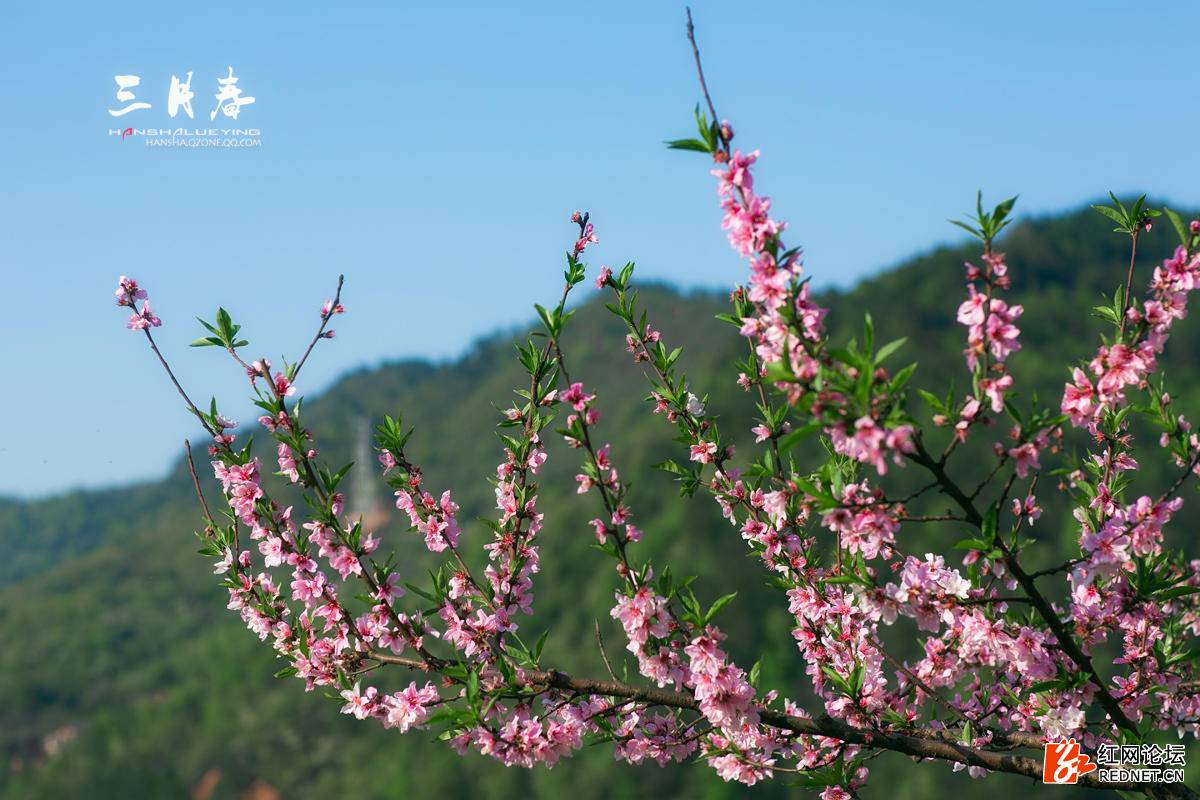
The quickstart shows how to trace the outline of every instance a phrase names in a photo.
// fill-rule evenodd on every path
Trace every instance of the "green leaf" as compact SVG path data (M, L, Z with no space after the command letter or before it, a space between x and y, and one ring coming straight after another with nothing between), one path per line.
M990 544L980 539L972 538L968 538L955 542L954 549L966 549L971 550L986 551L990 549Z
M666 460L652 465L652 468L661 470L675 475L684 476L690 476L691 472L672 460Z
M1117 197L1110 189L1109 194L1108 192L1110 198L1118 209L1128 218L1128 212L1121 201Z
M738 594L735 592L723 596L719 598L714 602L705 615L703 621L705 625L712 621L719 612L733 601Z
M945 414L947 411L946 407L942 400L928 391L923 389L917 389L918 393L934 411Z
M981 527L982 538L991 545L995 543L997 537L999 513L1000 512L999 501L993 502L984 516Z
M983 239L982 232L970 225L964 222L956 220L948 219L947 221L951 224L961 228L969 233L976 238Z
M1019 196L1014 196L998 204L994 209L992 215L993 222L998 223L1004 221L1014 206Z
M1122 226L1122 231L1126 228L1128 224L1124 216L1116 210L1107 206L1091 205L1094 210Z
M775 361L767 365L765 371L764 380L769 383L784 382L789 382L794 380L795 376L783 361Z
M669 149L684 150L708 153L712 153L712 148L705 142L695 139L679 139L667 141L665 143Z
M781 454L788 452L791 449L801 440L820 428L820 420L815 419L803 425L790 431L779 438L777 446Z
M1177 586L1154 594L1159 599L1164 600L1168 600L1193 594L1200 592L1200 587L1192 586Z
M468 701L474 706L478 698L479 688L479 677L477 671L472 671L467 675L466 688L466 693Z
M888 387L890 392L895 393L903 389L911 378L918 366L917 362L913 362L898 371L892 379Z
M1164 207L1164 211L1170 220L1178 235L1182 244L1186 247L1189 243L1191 238L1189 229L1182 219L1179 214L1169 208Z
M556 331L551 314L547 309L539 304L535 304L535 309L538 315L548 332L552 334L556 333Z
M885 345L876 353L875 358L876 365L882 363L891 355L904 345L907 340L906 337L901 337Z

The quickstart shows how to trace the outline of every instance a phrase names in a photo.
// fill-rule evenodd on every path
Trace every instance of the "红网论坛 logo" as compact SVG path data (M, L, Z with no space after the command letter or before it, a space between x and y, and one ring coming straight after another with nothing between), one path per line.
M1097 765L1093 763L1088 755L1082 753L1080 746L1074 738L1062 741L1045 743L1044 751L1043 782L1047 784L1076 784L1080 776L1093 772L1097 769Z

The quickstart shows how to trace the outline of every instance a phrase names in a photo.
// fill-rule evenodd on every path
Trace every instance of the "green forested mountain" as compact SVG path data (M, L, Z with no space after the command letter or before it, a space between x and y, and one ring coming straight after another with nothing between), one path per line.
M724 784L703 766L633 768L614 764L609 746L592 747L550 771L507 769L479 756L460 757L422 731L401 736L338 714L338 704L292 680L275 680L272 654L229 613L207 561L194 553L198 513L182 463L160 482L104 491L77 492L43 501L0 500L0 798L82 797L319 798L529 797L667 797L805 796L782 780L752 789ZM680 500L669 478L648 465L677 454L672 430L643 403L645 382L624 351L620 323L591 298L573 319L567 343L573 372L599 394L605 435L625 478L634 477L631 506L646 535L641 551L680 574L698 574L697 593L709 599L736 589L740 595L722 615L732 652L747 664L762 657L764 683L802 698L806 682L781 593L764 585L765 574L709 499ZM364 420L400 412L418 430L410 446L431 488L453 488L465 521L489 513L495 499L487 481L501 452L491 428L519 380L510 337L497 335L452 363L400 362L354 372L304 405L323 455L340 464L357 457ZM1027 308L1020 324L1024 349L1011 362L1023 403L1036 393L1056 407L1067 362L1090 356L1099 325L1086 311L1124 278L1127 243L1097 214L1081 213L1020 223L1003 240L1013 279L1011 299ZM588 674L603 673L593 627L597 619L613 659L623 654L621 634L607 614L616 584L610 562L589 548L594 497L573 494L577 454L553 440L542 484L546 521L534 619L521 624L535 634L548 627L547 663ZM832 337L843 342L860 330L864 311L872 312L880 340L908 336L900 358L921 363L913 385L938 391L966 378L961 355L965 332L953 319L964 292L962 263L974 248L942 248L841 292L825 293ZM747 449L753 408L729 367L746 346L733 329L712 319L726 307L722 295L647 287L642 299L668 342L684 346L682 361L696 391L710 393L725 432ZM1057 791L1004 776L976 782L942 764L914 765L897 755L874 760L867 798L922 798L949 791L970 799L1027 790L1049 798ZM1200 405L1199 327L1191 319L1177 326L1163 363L1170 387L1183 412ZM1047 490L1047 512L1035 529L1046 562L1075 548L1075 529ZM395 545L409 578L418 581L430 554L392 518L382 530L385 547ZM906 552L948 548L963 532L949 527L903 531ZM1138 285L1175 242L1167 225L1144 238ZM1147 489L1162 483L1167 467L1147 457L1138 476ZM467 521L462 547L479 555L488 531ZM387 508L391 499L380 482L356 501ZM1180 542L1200 517L1186 506L1172 534ZM984 462L978 445L955 456L964 468ZM911 469L890 477L898 486L918 479ZM314 357L337 358L336 346Z

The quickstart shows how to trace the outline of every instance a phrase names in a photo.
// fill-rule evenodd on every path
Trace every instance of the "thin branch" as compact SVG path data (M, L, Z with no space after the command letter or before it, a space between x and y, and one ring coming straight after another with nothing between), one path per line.
M964 517L948 513L940 515L906 515L899 518L901 522L964 522L968 521Z
M177 391L184 400L188 408L197 418L208 433L213 436L217 434L205 419L203 415L190 398L173 372L167 361L160 351L148 327L142 329L151 348Z
M1126 313L1130 306L1132 287L1132 282L1134 273L1138 244L1138 240L1141 229L1139 225L1131 235L1131 253L1124 293L1121 319L1119 324L1118 341L1122 339L1125 328L1126 320Z
M957 601L960 605L981 605L1011 603L1031 603L1030 598L1018 596L1001 596L997 597L985 597L961 599Z
M207 529L210 533L215 529L215 525L207 503L201 489L196 469L194 463L191 451L190 441L185 438L185 451L186 459L196 495L203 510L204 516L207 522Z
M1053 575L1061 572L1065 572L1087 559L1081 557L1069 560L1059 565L1043 569L1028 573L1030 578L1035 578Z
M340 295L344 281L344 275L339 275L336 292L328 313L322 315L322 320L317 332L304 353L293 374L293 379L298 375L318 341L324 336L325 330L330 320L336 312L335 310L340 303ZM266 376L270 381L270 375Z
M718 123L719 119L710 96L703 70L700 54L695 36L694 26L690 9L687 7L687 36L691 46L699 80L706 104L711 116L711 122ZM729 153L729 144L723 137L719 137L722 146L727 156Z
M598 620L594 620L595 624L595 633L597 642L601 656L609 676L615 681L617 680L615 673L607 655L604 645Z

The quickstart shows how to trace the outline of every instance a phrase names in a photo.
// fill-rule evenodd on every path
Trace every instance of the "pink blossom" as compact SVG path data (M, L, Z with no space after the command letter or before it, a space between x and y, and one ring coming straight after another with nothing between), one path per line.
M589 244L599 243L599 238L595 235L593 225L589 223L582 227L582 231L574 246L574 251L576 255L582 254Z
M718 448L715 442L700 442L690 446L690 460L698 462L702 464L712 463Z
M296 391L290 379L282 373L276 373L274 379L274 386L278 395L283 396L291 396Z
M135 306L130 306L135 308L135 312L131 315L127 324L127 328L134 330L143 330L149 327L157 327L161 326L161 320L152 313L149 300L143 301L141 310L137 310Z
M118 286L115 293L117 306L125 306L134 307L137 300L146 299L147 295L146 291L140 288L137 281L124 275L120 276Z
M590 395L585 393L582 382L575 382L565 391L559 394L559 401L570 404L577 412L583 411L588 404L595 399L595 395Z
M383 698L384 716L384 727L397 729L402 733L421 725L428 716L428 707L439 699L437 689L427 681L423 687L418 688L416 682L411 682L404 690L394 693Z
M1037 470L1041 468L1038 457L1039 453L1037 444L1033 442L1028 442L1017 447L1008 450L1008 456L1014 460L1015 470L1018 477L1023 479L1027 477L1030 470Z
M377 705L378 690L374 687L368 687L365 692L360 690L360 684L356 683L351 690L342 691L341 695L347 702L341 709L343 714L352 714L357 719L364 719L375 712Z

